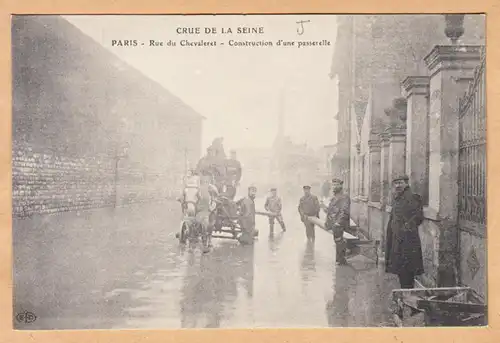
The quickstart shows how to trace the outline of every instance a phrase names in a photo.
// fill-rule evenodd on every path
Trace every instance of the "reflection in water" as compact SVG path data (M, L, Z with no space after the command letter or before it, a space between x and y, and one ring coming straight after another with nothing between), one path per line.
M304 271L316 271L315 258L314 242L307 242L307 244L304 252L302 261L301 265L301 269Z
M307 285L311 282L315 275L316 269L315 253L314 242L308 241L305 249L303 255L301 262L301 268L300 268L302 284L302 292L305 296L306 294Z
M333 279L334 281L334 294L333 299L327 302L326 308L329 326L334 327L348 327L349 325L350 314L349 309L349 302L351 294L351 290L356 287L356 282L353 271L349 266L337 266Z
M220 327L222 319L228 319L231 315L231 311L238 296L238 283L240 278L248 297L253 297L254 251L254 246L240 246L232 242L224 242L215 248L208 254L199 256L195 254L189 259L181 293L182 297L180 305L181 315L181 327L186 328L200 327L215 328Z
M379 268L372 264L370 268L354 268L354 266L336 266L334 278L334 294L333 299L327 302L326 309L329 326L334 327L364 327L377 326L390 320L389 300L390 292L392 286L384 272L383 268Z
M284 232L281 232L275 235L271 234L270 233L268 240L268 245L271 252L276 252L279 250L280 244L284 236Z

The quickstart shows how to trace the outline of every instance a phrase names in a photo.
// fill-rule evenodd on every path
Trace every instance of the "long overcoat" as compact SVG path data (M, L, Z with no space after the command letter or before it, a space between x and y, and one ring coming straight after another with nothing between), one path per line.
M422 198L417 194L412 193L409 187L394 199L390 216L387 228L386 253L386 272L395 274L399 274L403 272L410 272L416 275L424 274L421 242L418 229L424 218Z
M253 243L254 234L255 230L255 217L256 213L255 208L255 204L254 200L249 197L246 197L236 202L240 209L240 214L239 223L242 230L242 233L240 238L240 242L244 243L249 244Z

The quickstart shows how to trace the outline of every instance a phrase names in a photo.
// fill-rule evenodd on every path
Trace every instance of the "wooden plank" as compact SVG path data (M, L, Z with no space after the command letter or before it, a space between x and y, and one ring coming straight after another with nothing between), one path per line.
M309 216L307 218L309 221L322 228L325 229L325 220L320 219L320 218ZM348 233L344 231L343 236L345 240L351 240L356 241L354 240L359 240L359 238Z
M214 238L225 239L237 239L237 237L235 237L231 235L232 236L217 235L213 235L210 237Z
M276 217L276 214L272 213L273 212L261 211L257 211L255 212L258 216L259 215L270 217Z
M486 309L486 305L482 304L463 303L455 302L420 299L417 302L418 307L423 309L428 310L443 312L463 312L472 314L473 313L485 313Z
M358 237L352 235L344 231L343 235L344 239L349 240L359 240Z
M468 291L471 289L468 287L445 287L441 288L427 288L421 289L423 288L405 289L394 289L392 292L394 297L403 297L407 296L412 295L418 296L422 298L434 296L444 297L448 296L450 297L455 295L463 291Z

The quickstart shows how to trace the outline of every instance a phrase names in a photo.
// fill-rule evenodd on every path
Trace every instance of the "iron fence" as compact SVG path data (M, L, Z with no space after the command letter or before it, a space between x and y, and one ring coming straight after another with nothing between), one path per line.
M473 79L466 94L460 99L459 108L459 199L458 205L460 225L462 228L471 229L481 234L485 234L486 214L486 130L485 85L485 59L483 54L482 61L475 71Z

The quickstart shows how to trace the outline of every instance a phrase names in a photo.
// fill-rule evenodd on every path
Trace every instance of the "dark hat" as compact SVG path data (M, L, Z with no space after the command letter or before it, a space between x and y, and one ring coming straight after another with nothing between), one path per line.
M331 183L338 183L343 184L343 180L337 178L333 178L331 181L333 182Z
M409 177L407 175L403 174L402 175L398 175L394 178L393 178L392 182L393 182L401 180L408 181L409 179Z
M304 191L306 189L311 189L311 186L307 185L303 186Z

